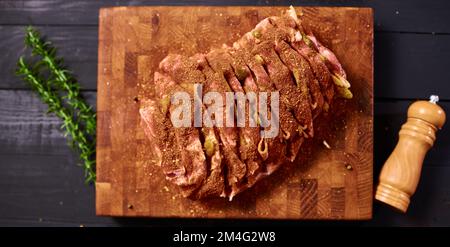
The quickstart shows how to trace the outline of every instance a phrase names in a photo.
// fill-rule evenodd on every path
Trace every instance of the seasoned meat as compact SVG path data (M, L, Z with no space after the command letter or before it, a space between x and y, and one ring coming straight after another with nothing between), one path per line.
M260 134L262 129L259 127L253 127L246 125L242 130L240 147L241 149L241 157L246 161L247 167L246 179L235 192L236 194L246 188L250 187L255 183L258 176L261 172L266 170L265 165L263 162L266 153L262 152L258 152L258 144L264 141ZM246 115L245 117L249 122L251 118L254 123L261 121L258 116L257 101L258 101L257 97L259 90L251 71L241 58L245 54L239 54L239 51L228 47L223 48L228 52L226 61L230 63L237 78L242 86L243 92L250 94L254 94L256 100L251 104L246 104Z
M281 61L277 53L275 52L274 41L263 41L255 47L253 51L261 56L266 63L267 69L270 77L275 86L280 92L280 94L285 96L286 101L281 103L286 104L289 110L294 113L296 119L301 128L307 132L309 136L313 136L311 109L311 105L308 91L306 85L302 85L298 88L293 79L293 76L286 65Z
M280 94L285 95L287 99L286 103L300 124L302 131L306 131L307 135L313 137L311 107L311 99L308 90L308 83L293 82L300 76L299 73L293 73L298 71L294 71L299 64L292 64L293 61L282 61L281 54L286 60L286 53L280 54L276 52L276 45L280 46L280 42L289 38L287 34L276 27L273 23L272 18L268 18L263 21L252 31L252 35L246 35L237 42L241 46L248 47L253 46L252 52L257 55L261 56L267 68L269 76L277 89L280 90Z
M158 71L154 75L155 96L142 101L140 112L145 133L151 141L150 147L155 155L157 165L161 167L167 179L180 187L182 195L194 199L200 199L208 197L228 197L230 201L239 193L251 187L261 179L270 175L282 166L295 160L300 150L306 144L305 140L315 136L314 128L320 114L327 111L336 94L348 99L352 97L345 71L334 53L317 40L313 33L306 28L292 7L280 16L269 17L258 23L254 29L244 35L230 46L224 45L203 54L196 54L190 57L181 55L170 54L161 61ZM185 92L189 97L190 109L182 114L192 115L189 126L175 127L172 116L179 111L177 103L172 101L175 92ZM268 105L265 117L259 107ZM274 102L279 105L278 112L273 112ZM275 131L276 136L267 136L269 131ZM236 100L237 95L244 97L240 100ZM259 97L267 93L266 99ZM245 121L238 121L242 116Z
M312 49L312 43L306 35L305 30L301 22L297 17L296 14L290 10L280 17L270 17L270 23L278 28L278 32L285 36L288 36L292 47L296 50L306 59L307 59L313 71L315 76L319 82L323 95L325 96L326 102L329 106L334 96L334 89L331 74L327 66L326 66L324 57L317 52L319 51Z
M241 160L246 163L247 167L246 175L253 174L259 166L258 162L260 157L257 152L257 146L260 139L260 135L259 128L256 126L257 122L254 114L252 117L250 111L250 105L247 100L243 87L246 80L252 80L251 74L247 71L245 67L236 66L233 59L226 49L222 49L218 50L215 50L207 54L208 61L214 71L224 76L230 87L235 93L241 93L245 102L236 102L238 107L244 108L245 114L238 116L240 112L236 110L236 119L240 119L245 118L236 125L244 124L239 130L239 148ZM250 121L251 117L253 120L254 127L250 126ZM256 99L254 97L253 106L256 106ZM257 109L253 109L255 115L256 113Z
M175 128L170 125L165 118L158 119L166 113L173 111L174 106L167 101L168 97L176 90L182 90L170 78L159 73L155 72L155 79L156 91L161 100L159 106L153 101L147 101L147 106L141 109L141 114L147 125L146 132L153 138L159 133L164 138L159 137L159 149L163 151L161 165L166 176L166 178L182 188L183 196L190 196L202 183L206 177L206 164L205 157L200 139L198 130L192 127L182 128ZM151 114L154 116L149 116Z
M233 197L239 184L245 176L247 168L245 163L240 159L239 154L238 142L237 141L239 137L239 132L237 128L231 127L227 127L224 124L224 127L216 127L217 131L219 134L225 159L225 163L227 164L227 179L230 190L228 193L229 197ZM219 92L224 100L226 98L225 92L231 92L231 89L224 76L222 73L216 73L210 65L206 57L206 56L199 54L195 56L199 68L204 74L208 83L206 84L204 89L205 93L210 92ZM230 109L226 109L226 104L222 101L224 112L230 113L234 116L234 106Z
M291 112L289 112L286 105L281 104L280 107L279 119L282 131L279 132L279 138L260 139L258 146L258 153L262 154L263 164L258 171L258 172L248 177L247 187L243 186L242 185L241 190L251 186L261 179L269 175L281 165L286 162L287 143L285 139L292 139L286 137L285 133L293 126L295 126L296 121ZM251 54L248 49L240 47L239 44L235 43L233 49L229 48L229 52L233 57L235 66L247 67L249 75L245 81L244 88L248 88L248 90L258 92L265 92L276 91L270 80L269 76L263 66L262 58ZM269 131L271 127L267 127L266 130ZM270 97L268 97L268 102L270 102Z
M302 142L296 139L302 139L303 137L299 136L299 129L301 129L302 124L299 123L299 119L295 118L296 114L300 119L304 119L297 107L300 100L295 93L297 89L293 84L291 76L288 70L281 62L273 49L269 41L265 43L257 43L253 35L247 34L233 45L235 49L250 50L255 60L260 60L258 65L254 63L249 66L256 78L256 82L261 89L271 91L279 91L280 95L280 101L279 118L281 129L281 139L287 140L291 140L286 150L283 154L293 160L297 153ZM269 140L269 152L275 149L270 145L274 142ZM304 111L310 111L309 107Z
M202 127L201 134L203 137L204 142L203 148L208 159L208 176L199 189L192 197L197 198L201 198L211 196L226 196L223 173L224 175L222 157L219 145L219 137L211 127ZM194 84L197 83L202 85L206 85L205 76L197 67L195 60L179 55L168 55L160 64L160 69L172 77L180 87L183 87L194 99ZM202 105L202 110L204 110L206 106ZM203 92L202 95L198 95L197 97L203 97ZM224 155L228 157L228 152Z
M275 49L283 62L289 69L293 74L298 87L300 87L302 92L309 92L310 99L313 118L316 118L321 112L324 103L324 99L321 91L320 90L320 86L313 73L309 63L284 40L279 40L275 42Z
M241 45L249 46L253 46L252 53L263 61L263 67L267 73L274 88L280 92L281 105L284 107L280 111L280 121L284 136L288 141L287 155L290 160L294 160L298 152L303 141L304 136L299 134L305 131L310 131L309 135L312 136L312 119L308 92L301 92L301 89L294 84L292 76L288 69L279 58L274 49L272 40L265 40L253 45L254 39L247 40L248 44L241 42Z

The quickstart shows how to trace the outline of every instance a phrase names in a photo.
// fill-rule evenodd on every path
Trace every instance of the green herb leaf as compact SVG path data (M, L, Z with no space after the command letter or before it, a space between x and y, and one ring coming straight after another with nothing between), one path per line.
M63 121L61 127L64 131L64 136L70 137L68 141L69 145L78 150L85 172L86 182L95 182L96 177L95 170L95 147L96 115L92 108L85 102L80 93L80 87L77 81L69 71L62 64L62 58L56 57L57 51L50 42L44 40L37 31L30 26L26 30L25 44L32 49L32 55L41 57L39 61L32 65L26 63L23 57L20 57L17 66L17 75L21 77L38 95L42 101L48 105L48 112L54 114ZM45 70L49 72L49 77L44 79L42 75Z

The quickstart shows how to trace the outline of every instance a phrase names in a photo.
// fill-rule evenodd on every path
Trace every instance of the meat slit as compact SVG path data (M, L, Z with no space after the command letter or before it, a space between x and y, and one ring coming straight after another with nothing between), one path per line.
M227 53L225 48L218 50L214 50L208 53L206 57L212 67L211 67L216 73L223 74L230 88L236 93L241 93L246 97L241 81L244 81L244 71L239 72L237 76L233 65L234 62L229 53ZM258 131L254 126L253 128L249 126L249 117L247 109L246 99L244 99L244 108L245 114L240 117L244 117L244 126L238 128L239 137L238 146L240 160L246 165L245 174L252 173L257 169L258 165L255 160L257 158L256 151L256 142L253 137L254 133L252 129L256 130L256 135L260 135ZM236 185L239 187L246 182L246 178L249 176L243 176ZM234 197L239 191L233 188L230 194L230 198ZM238 111L236 111L236 120L238 116Z
M259 93L265 90L268 94L268 102L272 101L270 100L270 92L272 88L269 77L263 64L257 65L252 60L251 55L243 49L237 49L244 54L243 58L251 73L254 80L255 85L256 89ZM267 143L269 156L276 156L281 153L285 154L286 147L285 143L280 142L283 130L284 123L280 125L281 130L279 134L279 137L275 138L260 140L260 142ZM267 164L273 162L272 158L267 159L269 160L264 160L260 169L259 173L249 179L249 184L250 186L255 183L264 176L258 174L267 174ZM280 112L287 113L287 112L282 104L280 107ZM280 114L280 119L283 118L284 114ZM268 118L271 118L270 112L268 112ZM267 77L267 82L262 82L266 80L262 79ZM267 127L266 130L269 131L271 127ZM285 121L280 120L280 122L285 123Z
M279 118L281 130L278 137L276 138L265 139L261 141L268 145L268 158L263 161L263 165L260 171L248 184L251 185L274 172L279 166L287 161L285 158L286 150L286 142L283 138L283 129L287 129L292 128L289 126L297 126L295 120L284 104L280 104ZM259 92L266 92L268 93L276 91L270 79L264 63L257 53L253 53L248 52L253 45L248 42L244 42L241 40L234 43L233 47L239 54L254 76L254 81ZM252 37L247 34L243 37Z
M176 151L180 152L180 157L172 157L172 160L166 160L167 163L166 176L169 180L182 187L182 192L184 196L189 197L203 182L206 178L206 159L200 142L198 129L191 127L182 127L180 128L172 128L174 134L174 138L177 145L173 147L166 146L165 152L170 153ZM155 79L157 90L162 98L170 97L173 92L183 90L171 78L156 71L155 75ZM173 106L168 103L167 110L173 113ZM171 158L171 153L167 155Z
M299 123L304 124L299 128L301 128L301 132L304 136L308 138L314 135L312 111L312 107L310 91L308 86L309 82L306 73L311 72L305 68L304 69L304 64L301 64L300 56L291 50L289 45L282 40L277 40L275 48L276 53L281 62L289 69L292 80L296 85L291 87L297 87L296 93L298 93L299 97L298 106L297 104L296 109L300 109L298 110L297 114L294 114ZM302 133L304 130L307 133ZM305 111L304 109L310 109Z
M314 75L314 73L309 63L302 55L298 53L292 45L291 43L286 42L286 43L292 50L298 54L300 61L301 65L301 69L304 73L306 78L308 78L308 85L310 93L312 100L313 118L316 118L322 111L324 103L324 96L321 91L319 82L318 81Z
M280 39L284 40L296 51L303 57L306 59L313 72L313 74L318 81L322 94L327 100L327 104L330 105L334 95L334 90L333 83L331 83L331 75L324 61L324 57L312 48L312 42L307 38L303 27L298 18L295 19L291 16L295 15L295 10L293 14L288 12L286 14L280 17L271 17L271 23L277 30L277 34ZM308 44L304 41L308 40Z
M253 38L248 39L247 44L252 42L256 43L252 46L254 52L256 52L267 59L267 67L268 73L276 88L280 90L280 94L284 94L288 98L284 103L288 104L288 108L294 112L294 116L302 127L302 129L307 128L310 136L314 135L313 134L311 108L311 101L307 89L306 85L302 85L304 88L296 88L292 79L292 75L279 56L275 49L275 45L276 43L289 38L287 33L278 31L280 30L273 24L277 18L267 18L267 21L262 21L256 28L260 34ZM240 44L244 44L246 43L241 41ZM300 95L300 98L295 96Z
M222 149L225 156L227 194L231 200L237 188L239 183L245 175L246 171L246 166L239 157L238 152L239 148L236 141L238 139L239 135L236 128L223 126L225 127L217 127L216 129L219 135ZM208 82L204 88L204 92L217 92L221 94L223 99L225 99L225 92L231 92L230 87L224 78L223 74L217 73L213 70L212 65L205 55L201 54L197 54L195 57L196 62ZM223 109L225 109L226 105L224 101ZM233 113L234 115L234 108Z
M230 47L224 45L205 54L197 54L191 57L170 54L161 61L158 72L154 72L154 82L155 94L149 99L143 99L139 110L145 134L153 141L149 144L155 155L155 164L161 167L167 179L180 187L183 196L195 199L216 196L232 198L242 191L253 186L256 182L270 175L283 165L296 159L306 139L314 136L314 124L318 124L319 114L328 111L336 93L347 99L352 97L345 71L333 52L318 41L310 29L306 28L292 7L279 17L268 17L257 24L254 29L245 34ZM262 121L261 116L253 116L250 112L250 106L248 98L240 102L233 97L233 102L227 106L227 91L245 95L254 91L256 95L266 92L268 97L267 121L279 123L279 130L274 138L263 138L264 131L272 131L274 126L249 126L251 118L257 117L259 125ZM171 121L171 116L179 109L178 103L171 103L171 96L178 91L188 92L191 118L193 114L193 103L201 100L201 127L191 126L174 127L176 123ZM245 108L240 116L245 117L244 126L237 125L237 103L244 103ZM270 105L275 96L274 92L279 93L279 111L274 115ZM214 120L222 120L223 126L211 126L204 120L204 116L214 116ZM198 83L203 90L199 95L195 90ZM224 119L218 119L220 112L228 114ZM230 122L228 116L233 118L232 127L226 127ZM257 98L258 108L264 104ZM192 117L191 124L198 122ZM210 102L204 101L207 95Z
M262 138L259 131L264 129L259 126L253 127L246 126L243 130L246 134L244 137L248 139L246 143L248 146L246 152L247 152L246 159L247 168L246 181L243 182L248 186L250 184L254 184L256 176L264 166L262 166L262 158L258 152L258 144ZM231 65L237 77L240 81L244 91L248 94L253 92L257 98L259 90L255 82L255 78L251 71L248 67L244 62L242 58L246 54L242 54L238 51L229 47L226 50L233 61ZM246 119L255 118L254 121L259 125L259 116L250 116L250 103L246 110ZM256 99L254 107L256 107L252 112L257 113L257 103L258 99Z
M208 175L199 188L199 189L192 197L197 198L215 195L224 196L224 186L223 177L219 176L223 167L219 146L218 148L218 139L213 129L205 126L197 129L199 136L204 136L204 139L201 141L203 156L208 158ZM203 74L196 68L196 64L187 57L177 55L169 56L160 63L160 68L171 76L175 78L177 84L191 95L191 97L195 97L193 85L196 83L201 84L204 86L206 82ZM202 104L201 108L204 113L206 110L206 106ZM206 148L210 149L209 156ZM198 95L198 97L203 97L203 95ZM208 147L204 147L206 143Z

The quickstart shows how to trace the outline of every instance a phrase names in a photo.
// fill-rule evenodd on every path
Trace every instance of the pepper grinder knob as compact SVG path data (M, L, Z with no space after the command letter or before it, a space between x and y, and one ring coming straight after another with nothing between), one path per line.
M436 138L436 131L444 125L446 118L445 113L441 107L437 105L438 97L432 94L429 101L416 101L409 107L407 115L407 122L403 124L399 133L399 140L394 150L385 163L382 169L379 180L379 184L376 191L375 199L385 203L405 213L410 203L410 198L416 190L420 177L423 161L426 154L433 145Z

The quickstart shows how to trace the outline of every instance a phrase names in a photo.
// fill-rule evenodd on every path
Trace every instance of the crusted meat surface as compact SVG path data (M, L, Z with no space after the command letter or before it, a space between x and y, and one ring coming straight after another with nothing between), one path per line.
M200 199L208 197L226 197L230 200L239 193L251 187L261 179L268 176L284 165L294 161L307 138L314 138L314 120L321 114L328 111L336 96L341 96L348 99L352 97L345 71L334 53L320 42L311 31L307 29L292 7L280 16L269 17L258 23L254 29L244 35L230 46L213 49L204 54L197 54L191 57L175 54L170 54L160 62L159 69L154 75L155 97L142 100L140 112L145 133L151 141L150 149L156 154L156 165L160 166L167 179L179 187L182 195L194 199ZM178 112L179 103L173 101L173 95L178 92L187 92L191 106L187 112L191 114L190 126L175 127L171 116ZM275 126L263 125L270 119L280 124L276 137L267 137L262 134ZM277 115L270 111L270 101L275 98L270 92L279 92L279 110ZM201 111L201 121L205 120L205 113L215 126L194 121L196 111ZM269 104L268 119L263 118L257 107L262 104ZM268 93L267 102L262 102L257 96L262 93ZM216 115L215 109L223 113L223 119ZM234 95L230 104L228 96L230 92ZM245 96L243 101L237 100L237 95ZM239 112L240 106L244 106L245 112ZM203 100L211 95L215 95L213 99ZM239 122L240 117L244 116L245 121ZM253 93L256 97L247 97ZM233 128L226 124L231 122Z

